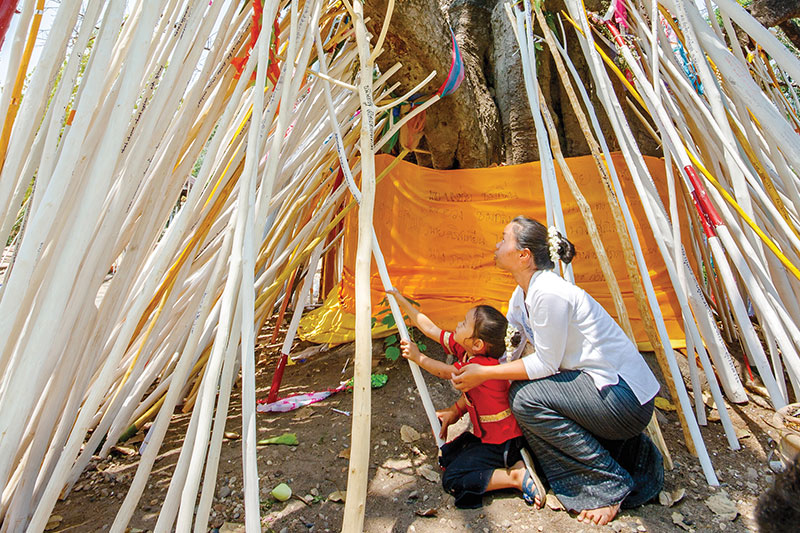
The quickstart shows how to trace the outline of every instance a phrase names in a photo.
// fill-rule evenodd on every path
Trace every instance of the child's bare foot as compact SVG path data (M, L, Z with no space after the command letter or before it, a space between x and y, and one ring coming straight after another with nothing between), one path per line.
M605 525L612 521L618 513L620 506L619 502L618 504L602 507L595 509L584 510L580 512L577 518L578 522L591 522L597 525Z

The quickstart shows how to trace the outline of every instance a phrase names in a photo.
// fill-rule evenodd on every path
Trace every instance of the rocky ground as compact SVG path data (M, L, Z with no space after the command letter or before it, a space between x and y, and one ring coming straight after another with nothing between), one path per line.
M749 404L730 406L729 410L743 449L731 452L715 411L709 411L711 420L702 432L721 484L711 488L706 482L697 460L687 452L675 411L660 410L658 417L676 467L666 473L665 499L619 515L608 527L589 526L578 523L573 514L549 508L536 511L525 505L518 492L501 492L487 497L482 510L456 510L452 497L442 492L436 460L437 450L406 361L389 361L378 354L374 372L388 375L386 386L373 390L370 464L365 526L367 532L524 531L754 531L754 504L775 478L768 464L771 442L768 433L772 412L764 399L752 393ZM258 414L259 440L294 432L299 445L262 445L258 450L263 532L317 532L340 531L344 506L340 499L347 487L350 427L353 395L342 391L321 402L292 412ZM49 527L52 532L105 531L111 524L137 467L143 431L104 459L95 458L65 501L58 503ZM223 446L211 519L212 531L243 531L240 404L237 389L234 393L227 436ZM352 376L352 343L321 352L287 368L281 394L325 390ZM177 460L189 415L176 415L129 531L152 531ZM277 346L266 346L258 373L259 398L266 398L277 355ZM434 405L442 408L458 396L448 383L426 376ZM281 482L292 488L293 496L286 502L277 501L269 492ZM653 357L646 355L653 368L657 368ZM303 343L293 353L308 346Z

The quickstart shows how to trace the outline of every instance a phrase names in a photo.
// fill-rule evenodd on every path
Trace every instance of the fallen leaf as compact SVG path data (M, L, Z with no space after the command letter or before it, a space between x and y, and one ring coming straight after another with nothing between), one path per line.
M720 491L720 492L711 496L705 500L706 505L716 514L725 520L732 521L738 516L738 511L735 502L731 501L725 491Z
M240 438L240 434L233 432L224 432L224 437L227 439L232 440L236 440Z
M136 449L130 446L116 445L111 448L111 451L117 453L121 455L130 456L136 455L137 453Z
M677 503L684 497L685 493L685 489L679 488L674 491L670 492L666 491L661 491L659 495L659 500L660 504L666 507L670 507Z
M552 510L557 511L562 511L566 509L552 490L547 491L546 505Z
M338 457L341 458L348 460L350 459L351 450L350 448L346 448L339 452Z
M45 527L45 531L53 530L59 526L63 519L63 517L59 515L52 515L49 519Z
M674 405L666 399L662 397L656 396L655 399L655 406L659 409L663 411L675 411L676 409Z
M404 442L409 443L413 442L419 439L421 436L419 432L413 428L407 425L403 425L400 429L401 438Z
M678 526L687 531L691 530L691 526L690 526L684 522L684 516L677 512L672 512L672 520L674 524Z
M429 465L424 465L417 469L417 474L429 481L434 483L438 483L440 481L440 477L439 473L435 472Z
M232 522L226 522L218 529L219 533L245 533L245 524L230 523Z
M338 490L333 492L329 495L327 499L330 501L337 502L345 502L346 500L346 491L340 491Z
M436 517L437 515L437 509L435 508L428 508L424 509L420 509L416 511L415 512L416 515L423 517Z
M709 391L703 391L702 395L702 399L704 404L711 409L716 409L716 405L712 395L711 395Z
M271 444L282 445L288 445L295 446L299 444L299 442L295 433L285 433L281 435L274 437L259 440L256 445L267 445Z

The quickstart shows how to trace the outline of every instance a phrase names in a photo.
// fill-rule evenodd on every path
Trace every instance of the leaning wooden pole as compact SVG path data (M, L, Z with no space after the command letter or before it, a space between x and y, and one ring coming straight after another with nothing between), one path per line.
M598 143L591 131L589 123L579 101L562 59L556 47L554 38L538 4L534 3L535 13L552 55L560 77L600 175L607 201L610 208L625 260L625 264L639 314L661 370L672 398L676 399L678 395L673 379L666 378L671 375L667 360L666 349L659 337L651 308L657 312L658 301L649 301L643 289L643 283L636 254L626 224L620 204L624 199L620 198L614 188L606 161ZM649 428L651 434L661 450L669 469L673 463L655 417L651 421ZM678 409L678 414L685 441L690 452L696 455L684 413ZM631 340L635 342L633 335L629 332Z
M363 531L370 446L371 393L370 383L371 363L371 309L370 272L372 249L372 224L375 194L375 175L373 150L375 110L372 93L372 64L361 0L354 0L353 7L354 23L360 62L360 78L358 86L362 115L360 144L361 166L361 197L358 220L358 240L355 269L356 318L355 323L355 350L351 449L346 500L342 528L342 532L355 533Z

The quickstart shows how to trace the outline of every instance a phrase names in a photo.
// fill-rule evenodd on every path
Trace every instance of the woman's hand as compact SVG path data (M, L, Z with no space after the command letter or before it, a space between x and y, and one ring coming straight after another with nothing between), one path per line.
M422 355L417 346L416 343L405 340L401 340L401 353L404 358L414 362L419 365Z
M448 427L456 422L461 418L462 415L456 403L447 408L436 412L436 414L441 423L441 430L439 436L441 439L446 440L447 436Z
M466 392L480 385L489 378L486 371L487 367L476 364L469 364L456 371L458 375L454 375L451 381L458 391Z

